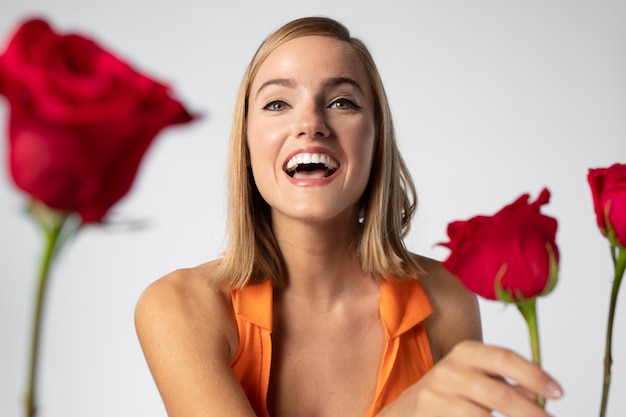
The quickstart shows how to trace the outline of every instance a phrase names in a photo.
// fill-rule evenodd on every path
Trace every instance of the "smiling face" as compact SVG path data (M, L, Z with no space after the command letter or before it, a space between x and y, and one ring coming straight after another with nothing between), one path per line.
M375 126L372 93L366 71L349 44L329 37L317 36L305 36L288 41L273 51L261 65L251 85L248 102L247 141L255 184L264 199L271 207L274 221L280 216L310 221L321 221L345 216L345 221L357 215L357 204L368 183L375 140Z

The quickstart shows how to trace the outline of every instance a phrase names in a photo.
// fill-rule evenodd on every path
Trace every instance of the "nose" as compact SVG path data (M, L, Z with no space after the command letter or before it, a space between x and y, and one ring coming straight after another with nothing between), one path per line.
M296 123L296 137L308 137L312 138L325 137L329 136L330 130L325 119L323 109L320 109L318 105L314 104L310 104L301 107L298 113Z

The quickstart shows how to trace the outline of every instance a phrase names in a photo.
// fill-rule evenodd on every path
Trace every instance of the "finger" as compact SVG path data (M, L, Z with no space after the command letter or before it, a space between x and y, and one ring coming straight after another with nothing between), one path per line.
M467 350L463 354L471 355L472 359L472 366L477 369L492 375L504 377L515 382L526 389L536 394L552 399L556 399L562 396L562 389L556 381L538 366L529 361L520 355L508 349L494 346L485 345L478 342L471 342L457 345L459 349Z
M483 374L477 373L467 392L468 397L487 408L501 413L509 417L525 417L529 416L546 417L550 416L534 401L534 394L524 388L513 386L500 380L494 379Z
M449 417L453 416L458 417L470 416L475 417L492 417L491 410L479 404L474 401L459 395L455 390L447 390L437 384L431 385L427 385L412 395L414 402L410 413L406 415L416 416L439 417ZM390 408L391 415L405 415L403 412Z
M510 384L522 395L531 400L536 400L537 395L531 391L523 387L513 383ZM495 376L491 375L495 380L500 381L506 383L511 383L504 378L499 376Z
M536 401L536 399L537 395L531 391L523 387L518 385L514 385L514 387L518 393L519 393L525 397L532 401Z
M441 403L438 408L433 408L427 411L437 410L433 417L467 416L478 417L492 417L491 410L485 407L457 396L450 396L446 397L441 397Z
M493 376L491 377L498 381L511 384L520 394L531 400L535 401L538 395L522 386L518 385L513 382L507 381L504 377L498 376Z
M460 355L468 352L461 353L448 356L447 361L442 361L431 387L440 393L442 397L452 398L457 396L467 404L471 403L489 410L495 410L509 417L526 417L530 416L547 417L548 415L535 401L536 394L526 388L509 384L504 377L493 376L476 366L467 365L467 360Z

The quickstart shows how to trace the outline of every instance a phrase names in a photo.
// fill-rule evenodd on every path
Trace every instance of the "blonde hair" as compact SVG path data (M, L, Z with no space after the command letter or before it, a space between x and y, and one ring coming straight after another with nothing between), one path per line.
M229 152L228 213L227 231L228 245L223 258L213 277L221 286L238 288L270 278L276 282L284 277L284 262L272 231L270 209L256 188L249 165L249 156L246 140L248 100L251 84L260 66L275 49L292 39L311 35L326 36L349 44L362 63L369 78L375 104L374 111L377 137L369 183L361 199L361 206L364 214L356 247L356 252L364 272L381 279L383 274L399 278L416 278L422 271L414 257L405 248L403 239L409 231L410 223L416 208L416 193L410 174L397 148L390 109L380 76L370 53L362 41L352 37L346 27L333 19L322 17L309 17L291 21L266 38L254 55L244 75L239 91L234 113Z

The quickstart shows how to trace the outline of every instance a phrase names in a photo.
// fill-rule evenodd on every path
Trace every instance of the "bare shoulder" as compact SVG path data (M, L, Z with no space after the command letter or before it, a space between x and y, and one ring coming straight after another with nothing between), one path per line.
M135 321L140 341L150 338L150 334L143 334L144 330L154 333L158 330L156 326L171 326L182 331L187 326L196 328L203 327L213 327L204 329L223 335L226 341L231 341L232 337L236 337L236 327L231 319L228 293L211 284L211 276L219 261L213 261L196 267L176 270L155 281L147 287L138 300L135 312Z
M424 256L416 255L419 265L423 268L425 273L420 279L434 310L432 315L427 319L426 324L435 360L441 359L446 354L459 342L463 340L482 340L482 334L478 301L476 295L467 290L459 280L442 266L440 262Z
M146 288L137 303L135 314L135 326L142 350L165 405L169 416L219 416L229 414L235 416L249 416L253 414L243 391L230 367L230 358L236 349L237 339L237 330L230 305L228 293L211 284L211 276L217 265L213 262L193 268L177 270L157 280Z
M149 285L140 297L138 304L139 307L147 303L160 302L164 303L185 300L185 304L190 301L202 300L207 298L212 299L216 297L220 298L225 296L225 292L211 284L211 278L213 271L217 268L219 260L215 260L195 267L176 270L158 279Z

